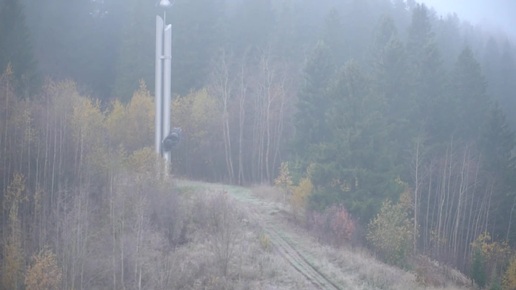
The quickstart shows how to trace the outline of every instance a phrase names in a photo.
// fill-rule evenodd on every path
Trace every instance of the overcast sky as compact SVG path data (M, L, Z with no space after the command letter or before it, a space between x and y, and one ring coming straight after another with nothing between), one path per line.
M461 19L469 22L474 25L479 24L490 26L493 29L499 28L507 33L514 39L516 38L516 0L416 0L417 2L421 2L435 8L438 13L446 14L449 13L456 12Z

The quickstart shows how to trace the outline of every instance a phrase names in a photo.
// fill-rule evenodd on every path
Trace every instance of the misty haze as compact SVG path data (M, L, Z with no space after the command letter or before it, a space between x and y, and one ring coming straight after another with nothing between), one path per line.
M191 289L411 289L516 289L516 27L513 1L314 0L0 0L0 290Z

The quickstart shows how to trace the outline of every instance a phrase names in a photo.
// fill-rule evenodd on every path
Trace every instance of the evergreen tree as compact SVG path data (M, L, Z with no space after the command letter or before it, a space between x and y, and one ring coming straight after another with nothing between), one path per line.
M298 61L304 58L309 47L311 47L319 36L318 27L312 26L314 14L310 13L309 7L303 1L293 0L283 1L276 18L276 25L275 32L271 35L273 50L277 54L279 58L286 61L290 64L294 65L298 71L302 71L302 62Z
M471 276L474 282L481 288L483 288L487 283L487 275L485 271L485 258L482 253L481 250L478 249L474 251L473 256L471 268Z
M479 63L475 59L470 49L466 47L459 56L451 77L451 89L452 105L455 109L456 122L454 123L456 127L456 136L468 141L478 140L479 132L487 117L488 110L490 105L486 90L486 82L482 74Z
M516 185L514 182L514 176L516 176L516 159L512 153L516 145L515 134L510 128L500 107L495 106L490 112L482 128L479 142L479 148L482 155L482 161L483 175L495 188L492 200L493 215L491 219L494 235L507 238L511 242L516 242L516 229L512 228L511 213L513 205L516 200Z
M516 51L511 42L505 41L502 48L500 62L498 67L499 71L500 82L495 85L498 89L498 95L496 96L504 110L512 129L516 131L516 114L513 109L516 108Z
M428 8L423 4L417 4L414 8L412 12L412 19L410 25L408 29L408 39L407 46L411 53L415 55L414 59L415 59L422 54L425 46L433 39L434 35L432 31L432 27L429 14Z
M329 129L326 123L326 115L329 109L332 105L328 97L327 90L329 83L333 76L335 69L333 59L329 49L323 42L319 42L307 63L304 72L304 84L298 95L297 110L294 121L295 129L294 143L295 145L295 151L299 158L305 159L308 164L311 158L309 150L314 145L328 140Z
M223 31L222 21L221 17L224 16L224 0L177 0L169 12L172 29L172 89L175 94L185 95L193 91L201 89L206 85L211 67L215 63L214 59L219 49L223 44L225 40L225 31Z
M240 55L245 51L249 49L253 51L252 55L257 56L260 50L265 50L267 46L271 43L272 38L272 34L276 25L276 17L275 12L273 9L273 1L269 0L248 0L240 3L234 16L231 20L231 27L230 31L232 47L236 54L236 55Z
M358 61L362 61L367 58L367 54L370 38L374 29L375 22L378 17L375 13L377 13L376 8L378 4L368 0L354 0L346 2L345 9L343 13L343 38L346 45L346 60L353 59Z
M445 74L442 65L441 56L436 43L434 34L432 30L430 15L426 6L417 4L413 10L412 21L409 29L407 45L409 81L410 85L409 90L413 99L416 103L417 109L410 118L414 127L417 132L425 131L432 137L441 142L450 134L447 129L450 113L448 104L444 94Z
M140 80L143 80L152 90L154 86L155 32L155 16L159 10L150 3L136 0L126 2L125 12L126 11L125 25L123 26L122 35L116 67L116 77L114 87L113 95L117 98L126 102L130 100L134 91L138 89Z
M12 68L16 90L20 96L29 97L36 91L40 84L36 66L32 51L32 46L29 31L25 22L25 16L21 2L18 0L0 0L0 71L4 71L9 64Z
M383 199L394 197L398 190L394 182L393 162L388 129L384 116L384 102L381 96L373 94L370 81L361 72L357 65L353 62L349 62L340 72L335 82L330 86L329 94L332 105L328 111L325 118L330 134L326 142L321 142L314 150L314 159L315 165L312 175L313 183L316 189L312 199L312 206L322 208L335 203L344 203L352 214L364 220L368 220L377 212Z
M340 14L337 9L333 8L326 17L322 33L322 39L328 46L332 54L335 58L336 64L338 66L342 66L346 62L349 57L349 52L346 45L344 37L345 37L345 32L344 27L342 23Z
M72 79L77 83L81 90L99 99L106 100L111 96L114 87L115 75L115 66L119 56L118 46L122 38L121 31L123 25L131 25L126 22L127 9L127 1L106 0L100 1L80 1L52 0L40 1L22 0L26 8L27 22L31 32L34 45L34 52L43 75L58 79Z
M444 17L439 18L435 23L435 37L438 44L439 50L443 52L442 56L443 62L447 70L453 66L455 61L458 55L461 51L462 45L463 45L460 30L460 20L457 14L452 14Z
M408 65L406 60L407 54L404 46L399 39L397 30L392 19L388 17L384 17L379 23L374 38L372 56L372 77L374 93L382 97L385 102L385 114L386 122L389 126L389 136L398 152L398 164L404 162L403 157L407 151L410 141L415 133L411 119L417 109L417 104L414 99L407 93L409 88L407 70Z

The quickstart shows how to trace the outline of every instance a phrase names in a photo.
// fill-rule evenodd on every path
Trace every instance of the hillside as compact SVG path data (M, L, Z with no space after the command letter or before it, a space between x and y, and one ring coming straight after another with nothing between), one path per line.
M463 283L469 283L468 279L454 271L436 266L430 263L425 266L434 273L432 277L425 277L429 283L423 285L413 271L406 271L386 264L379 261L360 245L349 245L338 249L318 242L316 238L294 220L289 208L282 200L281 194L276 188L262 187L246 188L242 187L180 180L176 183L181 192L188 192L192 196L201 195L227 198L232 207L238 211L241 219L237 226L245 232L245 239L234 241L236 249L253 248L254 259L246 261L245 254L237 250L233 254L233 264L228 268L240 277L239 285L246 285L243 289L386 289L468 289ZM259 263L265 274L255 276L239 276L248 269L256 267L255 263ZM453 282L451 278L454 274L457 280ZM457 284L463 284L460 288Z
M472 280L460 283L483 289L516 289L516 45L505 34L466 23L457 15L439 15L433 8L413 0L188 0L166 1L114 0L46 1L0 0L0 290L65 289L221 289L406 288L451 286L447 277L458 276L453 267ZM172 44L160 45L160 16L167 32L172 26ZM201 180L215 184L180 182L179 187L162 177L168 174L190 180ZM248 188L256 183L277 187L280 193L269 187Z

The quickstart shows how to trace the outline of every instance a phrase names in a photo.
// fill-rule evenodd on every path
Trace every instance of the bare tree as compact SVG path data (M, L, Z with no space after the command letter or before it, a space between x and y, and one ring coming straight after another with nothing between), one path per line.
M239 125L238 148L238 184L242 185L245 183L244 164L244 133L246 122L246 105L248 86L246 76L247 78L247 53L245 53L242 59L240 67L239 80L240 78L239 87L239 92L238 96L239 104Z
M231 69L228 60L229 56L227 56L226 51L222 49L219 61L215 67L213 73L214 82L212 86L211 92L215 94L219 99L222 110L222 126L225 155L227 174L229 183L233 183L234 179L234 170L232 152L232 144L230 122L231 122L230 109L230 103L232 100L232 80L230 74Z

